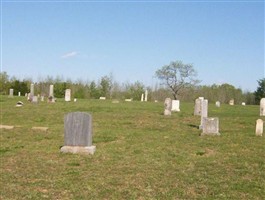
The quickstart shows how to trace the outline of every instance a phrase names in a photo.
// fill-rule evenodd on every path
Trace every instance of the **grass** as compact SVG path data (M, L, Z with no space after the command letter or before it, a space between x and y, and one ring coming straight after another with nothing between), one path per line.
M255 137L255 122L259 117L259 106L222 105L217 109L214 104L209 104L209 116L219 117L220 129L221 136L213 137L199 136L201 131L197 128L200 123L200 117L193 115L193 103L187 103L181 102L181 112L175 113L169 117L163 116L163 103L139 102L121 102L114 105L111 101L87 100L79 100L75 102L65 102L61 98L54 104L41 102L37 105L26 102L25 97L18 97L10 98L1 96L1 124L17 126L12 130L0 130L0 199L265 199L265 161L264 157L265 137ZM93 142L97 149L93 156L89 156L59 153L59 148L63 145L64 139L63 119L65 114L74 111L88 112L92 114L94 135ZM42 126L49 127L47 133L30 129L34 126ZM14 105L20 100L24 102L24 106L18 108Z

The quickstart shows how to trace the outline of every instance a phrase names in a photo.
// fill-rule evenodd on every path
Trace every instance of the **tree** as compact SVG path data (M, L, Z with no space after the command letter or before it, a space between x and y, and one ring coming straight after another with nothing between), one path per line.
M256 105L257 104L259 104L260 100L265 97L265 78L261 79L257 81L258 82L258 86L256 91L254 92L255 98Z
M162 81L162 83L171 89L174 99L178 99L178 97L183 89L186 87L194 85L198 83L199 81L194 78L198 75L197 74L192 64L185 64L181 62L183 61L174 61L176 62L172 62L168 65L163 66L162 68L156 71L156 77Z

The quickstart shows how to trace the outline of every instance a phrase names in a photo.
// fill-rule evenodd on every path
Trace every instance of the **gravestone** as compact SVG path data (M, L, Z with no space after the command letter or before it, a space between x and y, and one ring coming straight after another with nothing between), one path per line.
M61 152L78 153L90 154L94 154L96 147L92 145L92 117L90 114L83 112L73 112L65 115L64 120L64 145L61 149Z
M164 104L165 108L164 106L164 115L168 116L171 115L172 102L170 98L166 98Z
M232 99L229 101L229 105L234 105L234 99Z
M34 86L33 82L30 86L30 96L28 97L33 98L34 94Z
M180 110L179 105L180 107L180 101L178 100L172 100L172 106L171 111L175 112L179 112Z
M18 92L18 96L21 96L21 92Z
M208 101L209 100L206 99L202 100L201 109L201 123L199 127L199 129L202 129L204 125L203 122L204 122L203 118L208 117Z
M78 99L74 98L74 102L77 102L77 100Z
M203 132L201 133L202 137L204 135L220 135L219 130L219 119L217 118L213 118L203 117L203 130L202 128Z
M245 106L247 104L244 102L242 102L242 106Z
M13 98L11 97L13 97L14 89L9 89L9 97Z
M16 104L16 107L20 107L23 106L23 102L22 101L18 101Z
M106 100L106 97L101 97L98 99L102 100Z
M71 89L66 89L65 92L65 101L67 102L71 101Z
M215 105L217 106L215 107L220 107L221 103L220 105L220 101L216 101Z
M145 90L145 101L147 101L148 97L148 90Z
M142 94L141 97L141 102L145 101L144 100L144 94Z
M133 99L125 99L126 102L132 102Z
M200 116L201 114L201 108L202 102L204 98L202 97L200 97L195 100L194 113L195 116Z
M260 101L260 116L265 116L265 98L262 98Z
M50 85L49 90L48 102L50 103L54 103L55 102L54 93L54 85Z
M263 132L263 120L262 119L258 119L257 121L256 119L256 136L262 136Z
M41 96L41 100L43 103L44 99L44 96Z
M38 97L37 96L33 96L32 101L32 103L38 103Z

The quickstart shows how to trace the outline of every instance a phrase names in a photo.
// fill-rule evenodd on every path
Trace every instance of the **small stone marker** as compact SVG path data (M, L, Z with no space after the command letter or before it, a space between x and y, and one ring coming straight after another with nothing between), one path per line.
M16 104L16 107L20 107L23 106L23 102L22 101L18 101Z
M265 116L265 98L262 98L260 101L260 116Z
M78 99L74 98L74 102L77 102L77 100Z
M65 101L67 102L71 101L71 89L66 89L65 92Z
M38 97L37 96L33 96L32 101L32 103L38 103Z
M125 99L126 102L132 102L132 99Z
M13 89L9 89L9 97L12 98L13 96L14 89L13 91Z
M21 96L21 92L18 92L18 96Z
M32 127L32 130L37 130L46 132L48 129L48 127Z
M256 119L256 136L262 136L263 132L263 120L262 119L258 119L257 121Z
M65 114L64 123L64 145L61 149L61 152L78 153L90 154L94 154L96 147L92 145L92 117L90 114L82 112L73 112L66 115Z
M229 105L234 105L234 99L232 99L229 101Z
M144 94L142 94L141 97L141 102L145 101L144 100Z
M0 129L5 129L9 130L14 129L14 126L4 125L0 125Z
M179 112L180 110L179 105L180 107L180 101L178 100L172 100L172 106L171 111L175 112Z
M98 99L102 100L106 100L106 97L101 97Z
M208 117L208 101L209 100L205 99L203 101L202 99L201 114L201 123L199 127L199 129L203 129L204 123L203 125L204 121L203 119L206 117Z
M219 130L219 119L217 118L213 118L203 117L203 133L202 131L201 135L220 135Z
M245 106L247 104L244 102L242 102L242 106Z
M165 108L164 106L164 115L168 116L171 115L172 102L170 98L166 98L164 104Z
M220 101L216 101L215 105L217 106L215 107L220 107L221 103L220 105Z

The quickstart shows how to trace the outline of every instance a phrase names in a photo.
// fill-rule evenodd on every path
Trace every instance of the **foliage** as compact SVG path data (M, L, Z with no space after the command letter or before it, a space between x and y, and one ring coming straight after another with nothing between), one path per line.
M257 81L258 82L258 86L256 91L254 92L255 96L255 100L256 104L259 104L261 99L261 98L265 98L265 78L261 79Z
M183 61L174 61L176 62L172 62L168 65L163 66L162 68L156 71L156 77L161 80L162 80L163 83L171 89L174 99L178 99L178 97L181 93L182 90L186 87L193 85L194 85L199 82L198 81L198 80L194 78L197 76L195 69L194 69L192 64L185 64L181 62Z

